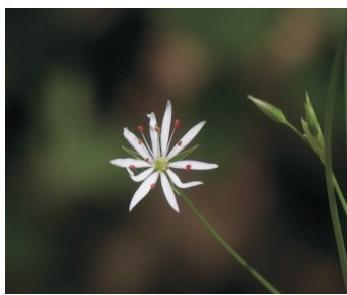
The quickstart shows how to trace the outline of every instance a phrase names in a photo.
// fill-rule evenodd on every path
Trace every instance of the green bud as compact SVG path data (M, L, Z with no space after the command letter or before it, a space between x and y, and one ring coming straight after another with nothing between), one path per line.
M323 156L324 148L324 139L318 119L308 94L306 92L306 100L304 104L305 114L305 122L306 122L305 126L306 130L305 131L304 126L302 123L305 134L306 134L310 133L311 141L314 142L314 146L310 143L312 147L317 154L321 156L322 154Z
M314 135L312 133L308 123L302 117L301 120L301 124L304 132L304 136L314 152L322 159L324 158L324 142L321 138Z
M246 96L262 111L269 117L275 121L284 124L288 124L288 122L282 110L275 106L269 103L262 100L256 98L250 95Z
M320 127L316 114L312 105L309 97L307 93L306 94L306 100L304 104L305 113L305 117L306 121L311 129L315 132L318 133L320 129Z

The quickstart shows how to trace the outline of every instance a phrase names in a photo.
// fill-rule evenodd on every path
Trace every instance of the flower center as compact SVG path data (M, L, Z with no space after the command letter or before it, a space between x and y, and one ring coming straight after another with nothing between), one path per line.
M156 159L154 162L154 166L155 170L159 171L161 172L166 170L167 169L167 165L168 163L166 159L161 157L161 158Z

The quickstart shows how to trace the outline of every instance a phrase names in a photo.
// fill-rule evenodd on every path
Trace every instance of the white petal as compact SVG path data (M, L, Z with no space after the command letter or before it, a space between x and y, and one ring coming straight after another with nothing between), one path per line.
M128 128L124 128L124 135L129 142L133 147L138 154L145 159L152 160L152 158L149 153L143 141L138 138L135 134L130 131L129 130Z
M182 182L177 175L172 171L168 169L166 171L168 175L171 180L177 187L182 188L187 188L192 187L203 184L203 182L201 181L195 181L184 183L182 183Z
M161 178L161 183L163 191L167 201L172 208L178 212L180 211L179 208L176 197L167 178L164 173L162 173L160 174Z
M178 155L194 138L199 132L204 125L205 125L206 121L203 121L197 124L193 127L183 136L181 140L179 140L177 144L173 147L171 151L167 157L168 160Z
M154 168L152 167L145 170L137 175L134 174L134 173L131 169L127 168L127 170L132 180L136 182L140 182L147 178L154 170Z
M170 128L171 116L172 111L171 102L168 100L167 102L165 111L163 117L161 128L161 138L160 136L161 146L162 156L164 157L166 156L166 152L168 141Z
M171 163L169 163L168 167L173 168L191 170L189 169L196 170L208 170L218 168L218 165L216 164L207 163L198 161L187 160L185 161L179 161Z
M153 112L147 115L150 120L149 125L150 135L152 147L154 158L158 158L159 156L159 138L158 133L156 129L157 125L156 117L154 113Z
M139 168L150 167L151 165L151 164L142 160L135 159L129 158L125 158L127 159L115 159L110 161L111 164L117 166L124 168L128 168L131 166L135 166L135 168Z
M146 196L151 189L151 186L156 183L156 182L158 178L159 172L154 172L156 173L151 174L148 178L144 180L135 193L132 199L130 204L129 211L130 211Z

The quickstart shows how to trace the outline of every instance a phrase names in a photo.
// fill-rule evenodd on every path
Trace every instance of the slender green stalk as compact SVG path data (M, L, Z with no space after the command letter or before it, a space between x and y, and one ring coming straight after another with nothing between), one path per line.
M265 288L270 292L274 294L279 294L280 292L266 279L256 270L251 266L238 254L236 250L231 247L218 233L210 224L206 219L189 198L189 197L180 190L179 194L184 200L187 204L192 210L202 224L216 241L242 266Z
M347 218L347 203L340 186L334 174L333 175L333 185L334 187L340 202L342 206L344 212ZM307 144L309 145L306 139L296 128L296 127L289 123L286 125L296 134ZM317 155L320 159L323 165L324 167L325 165L325 158L322 158Z
M333 176L333 185L334 187L341 204L344 211L347 217L347 204L342 191L340 186L334 174Z
M324 158L326 177L328 196L334 231L336 240L339 259L346 291L347 291L347 257L340 223L334 187L334 176L332 162L332 132L334 105L338 83L340 67L343 63L343 51L344 43L341 43L337 51L332 70L327 99L327 105L325 115L325 127L324 131L325 149Z
M297 129L295 126L288 122L286 125L297 135L306 143L308 143L306 139L303 134L299 131Z

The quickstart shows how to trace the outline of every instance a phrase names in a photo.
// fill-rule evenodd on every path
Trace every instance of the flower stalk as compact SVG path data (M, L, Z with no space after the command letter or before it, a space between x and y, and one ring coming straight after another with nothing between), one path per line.
M231 256L243 267L266 289L273 294L280 294L279 290L274 287L270 282L255 269L250 265L247 262L237 251L228 244L212 226L194 204L190 199L184 192L176 190L176 192L186 203L201 223L209 233L227 252Z
M135 150L122 146L123 150L129 154L132 158L118 159L111 160L110 163L118 167L126 168L132 180L136 182L142 182L131 200L129 209L130 211L154 188L159 177L164 195L169 204L175 211L180 212L175 193L182 197L214 239L218 241L222 247L262 285L272 293L280 293L273 285L251 266L222 238L190 200L179 188L183 189L203 184L201 181L195 181L183 183L178 176L171 169L183 169L187 171L196 170L208 170L218 168L217 164L208 163L184 159L197 149L198 145L193 146L185 150L188 145L199 132L206 122L202 121L189 130L171 149L169 153L169 148L174 131L181 127L181 121L176 119L170 137L169 135L171 116L171 104L168 100L162 122L162 128L158 127L155 115L153 112L147 115L149 119L149 126L152 149L149 145L144 134L144 126L138 126L138 131L142 134L143 140L140 139L128 129L124 127L124 135ZM136 176L135 172L137 168L147 168Z

